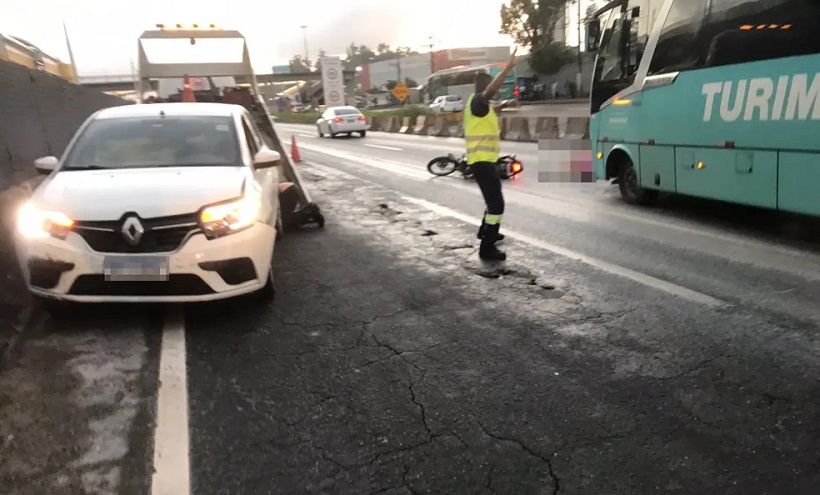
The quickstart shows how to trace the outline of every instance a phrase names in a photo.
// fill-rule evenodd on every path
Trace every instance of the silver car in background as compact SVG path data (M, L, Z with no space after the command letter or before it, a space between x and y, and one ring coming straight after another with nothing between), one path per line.
M346 134L350 137L353 133L357 133L362 137L366 136L367 124L366 117L362 114L360 110L352 106L339 106L327 108L317 122L318 135L323 138L325 134L335 137L340 134Z

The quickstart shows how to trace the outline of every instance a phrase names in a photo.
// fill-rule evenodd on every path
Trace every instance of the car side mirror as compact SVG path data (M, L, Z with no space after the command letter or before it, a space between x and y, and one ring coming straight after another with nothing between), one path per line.
M598 19L587 21L586 26L586 52L592 53L597 51L599 47L599 43L601 32L600 20Z
M260 169L274 167L279 165L282 157L277 151L266 149L262 149L256 153L253 162L254 169Z
M49 174L56 169L59 163L59 158L52 156L48 156L39 158L34 161L34 166L38 173L45 175Z

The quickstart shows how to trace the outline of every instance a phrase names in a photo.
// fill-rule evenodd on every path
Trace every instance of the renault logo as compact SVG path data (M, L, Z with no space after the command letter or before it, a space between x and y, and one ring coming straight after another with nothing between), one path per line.
M131 217L127 218L123 223L121 230L122 235L128 244L135 246L139 243L145 231L143 226L137 217Z

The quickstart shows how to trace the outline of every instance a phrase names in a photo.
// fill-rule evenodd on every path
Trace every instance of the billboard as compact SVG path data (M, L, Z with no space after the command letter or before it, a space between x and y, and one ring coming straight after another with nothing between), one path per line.
M325 106L329 107L334 106L342 106L346 104L342 60L338 57L321 57L322 79Z
M484 60L490 57L486 48L462 48L460 49L453 49L447 50L449 61L461 61Z
M283 65L273 66L272 69L272 73L275 74L291 74L291 68L289 64L287 65Z

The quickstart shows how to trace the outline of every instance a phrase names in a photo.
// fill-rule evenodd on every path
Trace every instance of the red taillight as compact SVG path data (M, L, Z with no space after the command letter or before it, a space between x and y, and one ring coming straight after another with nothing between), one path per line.
M339 123L343 121L343 119L339 117L335 117L333 120L334 122Z
M514 162L512 165L512 171L515 175L516 174L521 172L523 168L521 163L519 162Z
M366 117L364 115L360 115L358 119L358 120L362 121L366 120Z

